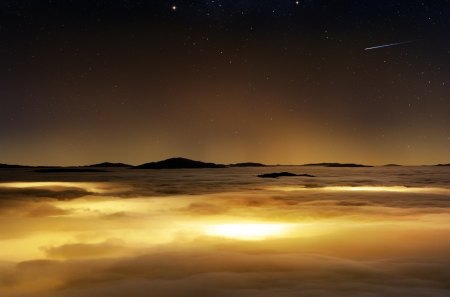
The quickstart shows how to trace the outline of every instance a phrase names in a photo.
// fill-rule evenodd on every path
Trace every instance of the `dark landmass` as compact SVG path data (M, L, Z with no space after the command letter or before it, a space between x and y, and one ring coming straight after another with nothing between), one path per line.
M88 169L70 168L47 168L43 169L39 169L33 171L35 172L42 173L85 173L106 172L110 172L110 171L95 169Z
M192 160L184 158L171 158L161 161L148 163L137 166L131 167L133 169L182 169L205 168L225 168L228 167L222 164L208 163Z
M104 162L96 164L81 166L70 166L66 167L60 166L32 166L26 165L6 164L0 163L0 169L31 168L36 169L35 172L109 172L100 170L94 171L85 168L119 168L142 169L185 169L206 168L251 167L261 167L284 166L314 166L325 167L362 168L373 167L375 166L352 163L311 163L300 165L267 165L262 163L250 162L235 163L227 165L213 163L209 163L177 157L155 162L146 163L141 165L135 166L124 163L120 163ZM400 167L404 165L392 163L383 165L383 167ZM427 166L450 167L450 163L445 164L429 165L423 165Z
M315 177L315 176L308 174L296 174L288 172L281 172L277 173L271 173L258 175L257 177L262 178L271 178L288 177Z
M133 166L128 164L122 163L117 163L103 162L103 163L88 165L82 167L94 167L111 168L126 168L133 167Z
M0 162L0 168L12 168L10 169L17 168L31 168L31 166L16 165L2 164Z
M244 162L246 163L240 163L230 164L227 166L234 167L267 167L267 165L260 163L248 162Z
M312 166L331 167L350 167L354 168L365 167L372 167L374 166L358 164L350 163L312 163L308 164L301 165L303 166Z

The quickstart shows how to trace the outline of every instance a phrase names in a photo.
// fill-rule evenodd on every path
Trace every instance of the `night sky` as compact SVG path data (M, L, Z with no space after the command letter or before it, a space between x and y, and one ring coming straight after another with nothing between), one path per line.
M450 1L381 0L219 1L155 1L34 0L34 1L0 1L0 163L15 163L35 165L79 165L105 161L117 161L136 164L177 156L216 162L256 161L277 164L295 164L313 162L334 162L422 164L449 163L450 156ZM391 44L385 47L366 49Z

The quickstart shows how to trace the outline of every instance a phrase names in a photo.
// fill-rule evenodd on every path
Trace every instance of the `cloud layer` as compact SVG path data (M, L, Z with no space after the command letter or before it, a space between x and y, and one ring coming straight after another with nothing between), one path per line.
M329 296L448 296L450 292L450 254L450 191L447 187L448 174L439 169L374 169L359 170L311 169L320 177L314 180L294 178L270 181L256 179L254 169L236 169L226 172L202 174L196 171L117 173L109 179L99 176L88 184L77 176L59 176L57 182L42 184L43 180L26 173L14 187L0 184L0 244L2 248L0 259L0 296L29 297L149 296L288 296L324 297ZM282 235L250 240L240 237L224 237L206 232L212 225L258 223L287 224L290 228Z

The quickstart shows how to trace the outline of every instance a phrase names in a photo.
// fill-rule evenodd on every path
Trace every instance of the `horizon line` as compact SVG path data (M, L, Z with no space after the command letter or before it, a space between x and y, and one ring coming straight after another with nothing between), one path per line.
M434 166L441 165L450 164L450 163L441 162L433 164L414 164L388 163L382 163L374 165L369 163L349 162L337 162L333 161L331 162L327 161L323 162L312 162L293 164L269 164L261 162L255 161L248 161L225 163L219 163L208 161L199 161L199 160L182 157L171 157L155 161L151 161L142 163L133 164L121 162L109 162L111 161L93 162L92 164L74 165L31 165L20 163L15 162L11 163L5 162L7 163L0 162L1 165L15 166L32 167L83 167L97 165L105 163L116 164L122 164L134 167L149 163L155 162L159 162L167 160L179 158L202 162L207 163L211 163L219 165L230 165L246 163L252 163L261 164L268 167L273 166L300 166L318 164L351 164L367 166L378 167L389 166L387 165L396 166Z

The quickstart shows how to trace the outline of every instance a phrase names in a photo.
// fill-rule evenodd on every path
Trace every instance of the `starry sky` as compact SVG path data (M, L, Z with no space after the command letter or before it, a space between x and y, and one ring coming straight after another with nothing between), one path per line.
M35 0L31 1L0 1L0 163L15 163L35 165L79 165L105 161L117 161L136 164L177 156L223 163L253 161L275 164L296 164L314 162L334 162L422 164L449 163L450 157L450 1L382 0L340 0L260 1L180 0L166 1Z

